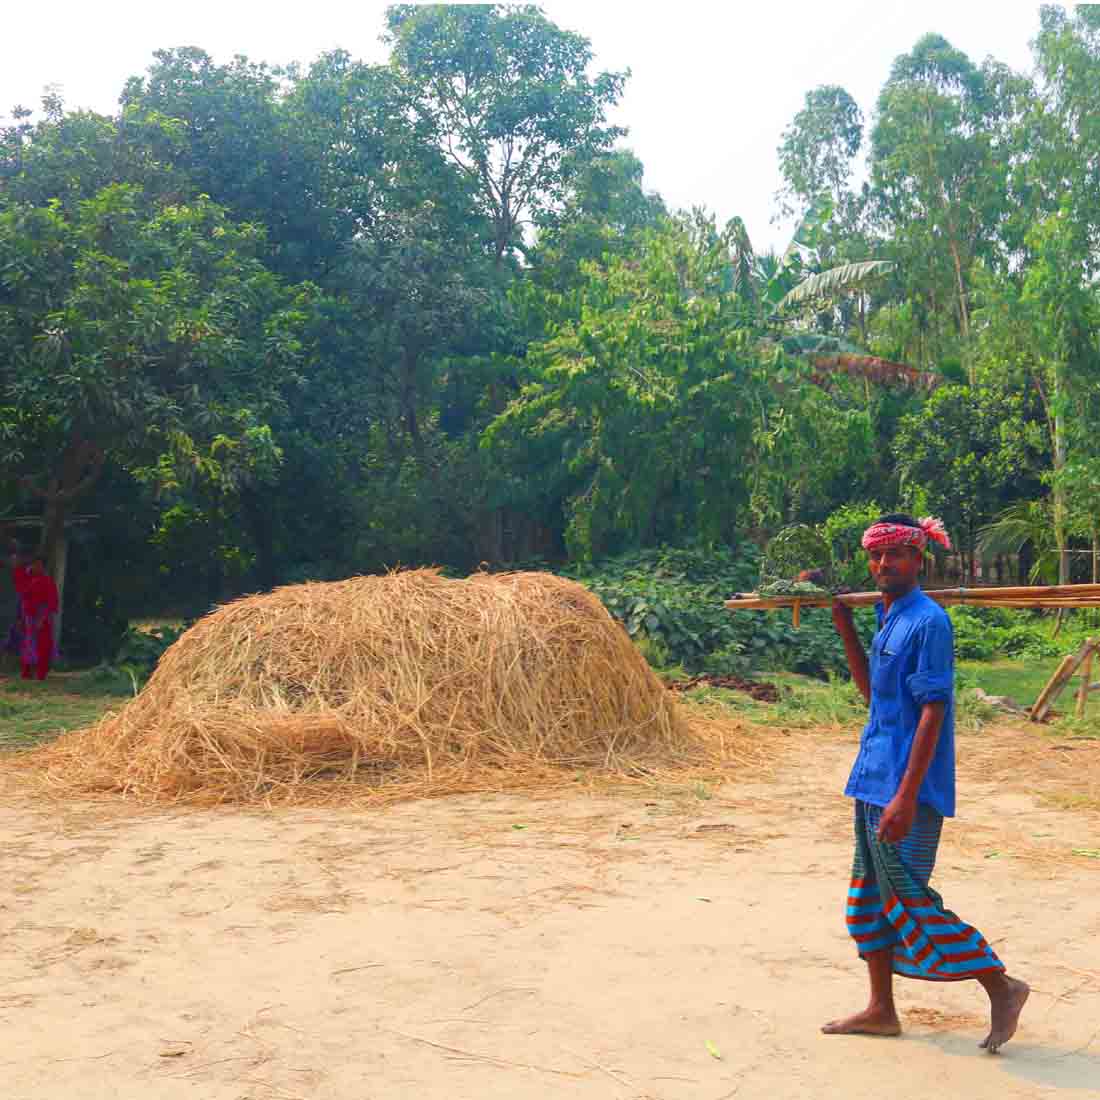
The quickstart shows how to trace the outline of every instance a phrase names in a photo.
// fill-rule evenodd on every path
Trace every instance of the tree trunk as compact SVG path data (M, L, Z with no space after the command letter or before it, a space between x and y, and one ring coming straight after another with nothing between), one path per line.
M1058 584L1063 585L1068 584L1070 574L1066 532L1068 512L1065 490L1058 476L1066 465L1066 447L1064 417L1060 411L1056 411L1054 416L1053 467L1055 476L1052 489L1054 529L1058 558Z
M43 527L40 547L47 569L57 585L59 604L55 637L60 644L67 554L66 523L74 501L88 492L96 483L101 475L105 459L104 452L95 444L80 438L75 438L70 441L61 457L57 475L48 478L45 488L35 488L32 480L23 482L24 487L44 501Z
M1034 557L1031 543L1029 542L1021 546L1017 556L1018 572L1018 584L1025 585L1030 583L1031 571L1034 561Z
M39 551L44 557L47 570L54 578L60 590L61 583L57 576L56 569L59 558L65 553L61 548L65 541L65 527L69 511L69 502L56 493L52 493L45 498L42 533Z
M961 261L956 240L952 238L950 242L950 249L955 270L957 285L959 318L960 322L960 332L965 344L969 337L969 313L966 290L962 270ZM971 368L970 384L974 382L973 374Z
M61 641L63 622L65 576L67 565L67 548L66 521L69 511L68 502L55 495L46 499L40 551L45 559L46 569L55 582L58 592L58 610L54 627L55 644L59 647Z

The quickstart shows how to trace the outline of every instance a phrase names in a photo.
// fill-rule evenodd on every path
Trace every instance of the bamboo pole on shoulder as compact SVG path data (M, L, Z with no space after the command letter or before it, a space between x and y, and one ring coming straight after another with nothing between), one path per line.
M995 587L973 588L964 587L924 591L930 598L944 606L964 605L1019 608L1073 608L1100 607L1100 583L1074 585ZM867 606L882 600L881 593L868 591L855 593L810 595L761 596L756 593L741 593L724 602L728 610L772 610L795 607L829 607L834 600L852 607Z

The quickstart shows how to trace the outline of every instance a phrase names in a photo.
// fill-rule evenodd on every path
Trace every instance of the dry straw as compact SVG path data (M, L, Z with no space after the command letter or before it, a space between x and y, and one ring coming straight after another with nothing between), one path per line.
M111 791L150 801L297 801L342 793L382 800L463 791L552 785L572 779L575 768L596 768L621 774L652 774L661 767L710 765L732 754L705 719L690 724L624 632L593 595L578 584L544 573L485 574L452 581L429 569L296 586L232 602L199 621L166 652L144 690L119 711L24 758L29 768L66 792Z

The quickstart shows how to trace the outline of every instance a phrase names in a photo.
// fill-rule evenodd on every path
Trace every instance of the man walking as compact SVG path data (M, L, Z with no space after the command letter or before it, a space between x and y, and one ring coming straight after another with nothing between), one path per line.
M878 626L868 659L856 632L850 607L834 601L832 618L843 641L853 679L871 708L845 794L855 799L855 855L847 909L847 926L869 971L870 1003L862 1013L824 1025L825 1034L898 1035L901 1029L893 998L893 974L933 981L978 980L991 1002L991 1029L980 1045L993 1054L1013 1036L1030 987L1010 977L982 935L945 908L941 896L929 887L944 817L955 815L953 634L949 617L918 585L928 538L951 546L940 521L897 514L884 516L867 530L862 539L882 601L876 607Z

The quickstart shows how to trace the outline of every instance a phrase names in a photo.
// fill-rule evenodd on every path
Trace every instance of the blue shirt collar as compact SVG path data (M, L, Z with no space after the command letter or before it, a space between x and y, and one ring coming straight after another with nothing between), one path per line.
M915 603L922 594L922 588L918 583L910 592L891 603L891 613L900 614L908 607ZM883 622L886 617L884 601L878 601L874 606L879 623Z

